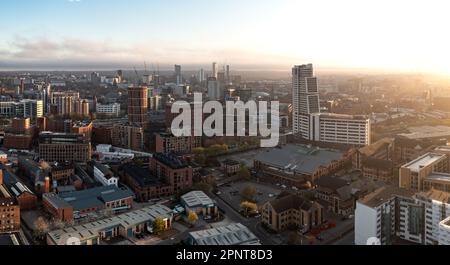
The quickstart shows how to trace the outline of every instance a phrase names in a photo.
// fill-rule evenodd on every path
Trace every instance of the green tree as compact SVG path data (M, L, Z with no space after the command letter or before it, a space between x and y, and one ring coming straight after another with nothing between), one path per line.
M241 193L241 197L244 199L251 201L253 200L257 192L255 187L251 185L248 185L242 189Z
M40 237L42 237L46 235L49 231L50 230L50 226L48 222L41 216L34 221L35 230L35 234Z
M239 178L246 180L250 180L251 178L251 174L250 170L244 165L241 165L240 170L239 169L238 174Z
M153 225L153 233L159 235L166 230L166 224L164 220L162 218L158 217L157 217L154 222Z

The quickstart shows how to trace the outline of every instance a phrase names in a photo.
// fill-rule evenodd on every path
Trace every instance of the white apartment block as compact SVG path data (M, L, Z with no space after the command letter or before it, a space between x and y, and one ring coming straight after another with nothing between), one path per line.
M371 127L369 118L361 115L346 115L338 114L320 113L320 104L318 84L317 78L313 74L313 68L312 64L295 66L292 70L293 114L293 132L308 140L312 141L351 145L360 146L370 145L371 141L370 137Z
M439 225L439 245L450 245L450 217L441 222Z
M450 194L442 191L432 190L415 194L411 191L400 188L388 187L384 187L358 201L355 212L355 245L365 245L368 239L374 237L379 239L383 245L390 245L395 236L403 240L418 244L434 245L441 244L441 238L446 236L440 234L445 232L445 224L442 229L442 221L450 216Z
M115 103L111 104L96 104L96 112L100 114L102 114L114 116L119 116L120 114L121 105L118 103Z

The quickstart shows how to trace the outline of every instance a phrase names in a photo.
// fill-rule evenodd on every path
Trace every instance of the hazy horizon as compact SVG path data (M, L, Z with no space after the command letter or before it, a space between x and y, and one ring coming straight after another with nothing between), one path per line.
M55 70L105 70L142 68L145 60L150 70L159 64L161 69L172 69L174 64L181 64L184 69L202 68L209 70L213 61L220 65L229 64L236 70L255 70L288 71L295 64L313 63L318 71L329 69L340 72L356 71L363 73L379 72L450 74L450 39L445 33L450 20L446 13L450 6L444 1L391 1L383 0L369 3L355 0L333 1L329 0L307 1L282 0L212 1L200 0L180 1L135 0L124 2L120 0L5 0L0 2L0 8L5 11L0 20L3 33L0 37L0 70L12 71Z

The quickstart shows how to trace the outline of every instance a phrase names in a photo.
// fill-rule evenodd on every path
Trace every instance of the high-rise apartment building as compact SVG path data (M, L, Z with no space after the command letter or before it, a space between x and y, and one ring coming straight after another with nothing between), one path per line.
M175 74L176 84L178 85L182 83L181 65L176 65L174 66Z
M293 116L293 132L298 135L307 140L312 141L342 144L361 146L370 145L370 119L361 115L344 115L320 113L320 102L318 85L318 81L314 74L312 64L294 66L292 70Z
M128 89L128 120L131 125L136 126L144 127L147 122L148 104L148 91L147 87L132 87Z
M217 80L218 76L218 65L215 61L212 65L212 77L216 78Z

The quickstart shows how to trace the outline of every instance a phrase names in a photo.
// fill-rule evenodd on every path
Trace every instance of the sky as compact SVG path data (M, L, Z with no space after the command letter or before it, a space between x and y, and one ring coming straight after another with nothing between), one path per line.
M187 68L210 67L211 63L230 64L236 68L247 69L287 70L294 64L314 63L316 68L331 69L358 69L396 71L429 72L450 75L450 50L449 17L450 4L443 0L394 0L313 0L93 0L0 0L0 69L47 69L58 70L68 68L91 69L142 68L144 63L165 66L181 64Z

